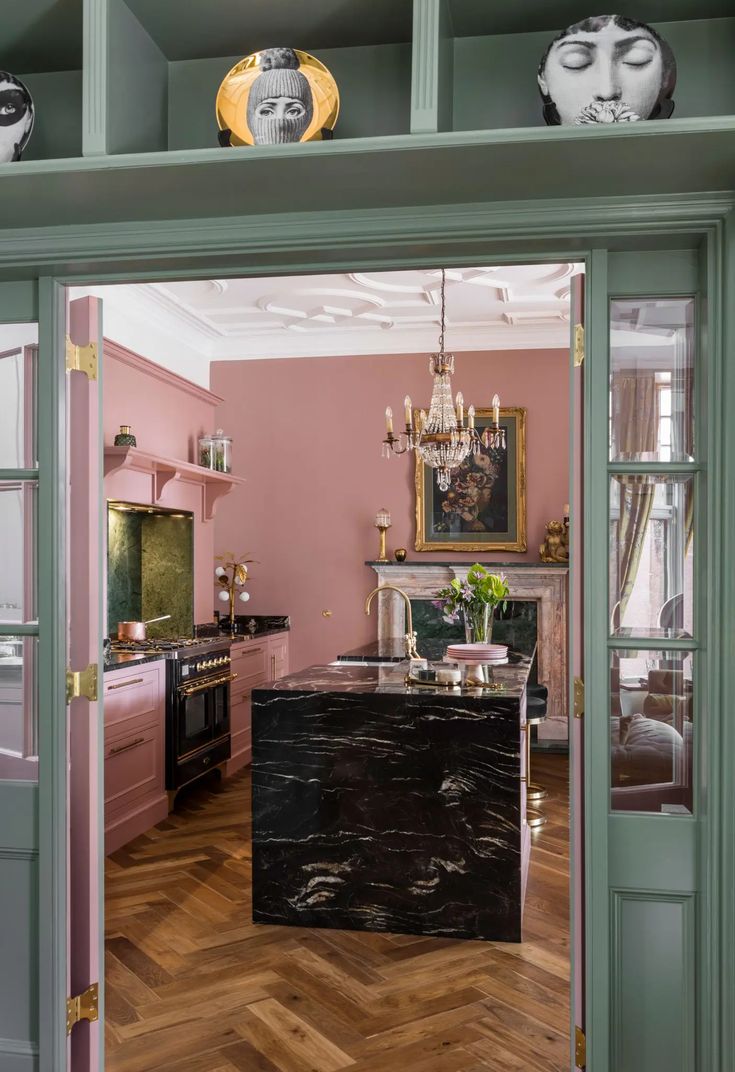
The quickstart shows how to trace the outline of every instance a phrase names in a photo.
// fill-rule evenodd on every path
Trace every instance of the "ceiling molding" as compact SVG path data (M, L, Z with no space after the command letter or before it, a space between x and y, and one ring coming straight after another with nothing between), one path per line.
M144 373L184 392L214 407L218 406L224 401L222 397L141 355L110 339L104 338L103 345L104 358L110 358Z
M119 314L151 320L176 343L200 354L206 367L212 360L235 360L418 353L436 351L440 327L441 269L412 269L391 272L363 271L325 275L232 278L114 286L107 288L105 298ZM446 269L446 346L454 352L565 348L569 342L569 279L582 268L574 262L463 268Z

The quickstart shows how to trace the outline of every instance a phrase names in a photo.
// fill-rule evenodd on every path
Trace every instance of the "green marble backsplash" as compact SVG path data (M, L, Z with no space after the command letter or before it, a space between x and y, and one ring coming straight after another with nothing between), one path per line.
M152 638L190 636L193 631L193 514L174 515L163 512L147 513L110 509L108 513L108 631L110 636L116 636L117 621L150 619L164 614L171 614L171 619L148 626L148 636Z

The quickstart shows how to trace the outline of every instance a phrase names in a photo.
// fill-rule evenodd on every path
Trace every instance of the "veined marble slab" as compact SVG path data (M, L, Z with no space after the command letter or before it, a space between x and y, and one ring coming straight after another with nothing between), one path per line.
M530 838L524 819L522 721L525 716L525 686L530 659L493 670L499 691L454 692L442 689L405 689L406 665L315 667L252 693L253 749L253 918L256 922L510 941L521 941L522 905Z

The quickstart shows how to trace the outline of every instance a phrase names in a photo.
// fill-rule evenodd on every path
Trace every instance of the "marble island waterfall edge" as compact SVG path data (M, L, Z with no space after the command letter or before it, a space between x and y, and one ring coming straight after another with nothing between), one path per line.
M405 691L405 667L335 666L312 668L253 692L253 918L255 922L520 942L525 866L521 765L521 721L530 659L506 668L504 691L456 694L442 690Z

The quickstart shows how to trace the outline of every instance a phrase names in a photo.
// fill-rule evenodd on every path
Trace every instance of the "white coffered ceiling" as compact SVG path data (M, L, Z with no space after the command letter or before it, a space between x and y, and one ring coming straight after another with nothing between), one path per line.
M209 361L294 357L426 352L436 350L438 337L440 273L439 269L386 272L370 271L318 276L221 279L85 288L104 297L106 322L119 328L116 340L171 368L171 358L139 348L141 343L118 337L121 330L131 336L136 325L156 326L148 341L165 336L180 355L181 373L202 381L191 369L199 354L208 373ZM565 347L568 343L570 278L582 269L575 263L447 269L447 348L454 351Z

